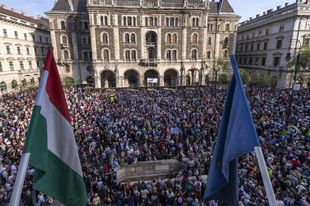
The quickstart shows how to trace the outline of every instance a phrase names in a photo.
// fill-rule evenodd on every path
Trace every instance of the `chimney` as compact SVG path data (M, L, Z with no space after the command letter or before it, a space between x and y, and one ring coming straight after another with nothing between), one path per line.
M16 9L12 8L11 11L16 13Z
M24 16L27 16L25 12L22 12L23 17Z
M37 15L37 19L40 19L40 15Z
M267 10L267 14L274 12L273 11L273 9L269 9L271 10Z
M260 17L260 14L258 14L257 13L256 18Z
M6 6L3 4L0 6L4 9L6 9Z
M250 22L252 19L252 17L250 17Z
M290 3L285 3L285 7L287 7L289 4Z
M266 15L266 12L263 12L263 15Z
M281 6L277 6L277 10L281 9Z
M32 16L28 17L34 19L34 17Z

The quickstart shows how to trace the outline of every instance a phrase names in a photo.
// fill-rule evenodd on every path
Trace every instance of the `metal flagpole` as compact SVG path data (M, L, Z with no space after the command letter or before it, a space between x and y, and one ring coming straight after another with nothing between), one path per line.
M22 190L26 173L30 156L30 153L24 153L21 158L16 179L15 184L13 188L13 192L10 201L9 206L19 206Z
M277 205L277 203L273 189L271 183L269 175L267 169L265 161L263 155L262 150L260 146L258 147L259 146L255 147L256 156L259 164L259 166L263 180L264 185L269 203L269 205L273 205L271 206Z

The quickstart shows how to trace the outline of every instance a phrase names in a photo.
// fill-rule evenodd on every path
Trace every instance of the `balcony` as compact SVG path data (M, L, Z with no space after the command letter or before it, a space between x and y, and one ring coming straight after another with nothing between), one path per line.
M148 46L152 46L155 47L156 46L156 42L146 42L147 47Z
M140 64L141 66L152 67L157 67L158 61L157 59L140 59Z
M35 68L37 69L31 69L27 70L23 69L24 70L18 70L18 73L23 74L32 73L36 72L40 72L40 68Z

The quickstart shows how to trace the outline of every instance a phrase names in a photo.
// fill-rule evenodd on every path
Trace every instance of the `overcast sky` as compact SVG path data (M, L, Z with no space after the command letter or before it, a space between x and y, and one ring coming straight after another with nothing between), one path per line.
M263 12L268 10L272 8L275 10L277 6L281 5L283 8L286 2L291 3L296 3L296 0L229 0L236 13L242 17L240 21L244 21L250 17L254 17L258 14L263 14ZM44 12L51 10L54 4L55 0L43 0L45 1L39 0L1 0L0 3L6 5L7 9L16 8L17 12L21 13L21 11L26 12L28 16L32 16L37 17L37 15L44 16Z

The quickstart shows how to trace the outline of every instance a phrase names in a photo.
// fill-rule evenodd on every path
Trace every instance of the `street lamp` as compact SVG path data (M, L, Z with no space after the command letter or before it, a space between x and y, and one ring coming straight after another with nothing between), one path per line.
M201 63L200 76L200 87L202 84L203 74L203 70L205 63L205 62L203 59Z
M295 44L295 48L291 48L289 45L288 51L289 49L289 51L286 56L285 59L288 63L292 58L291 57L291 52L295 53L294 54L294 58L297 54L297 59L295 67L294 78L293 84L290 93L290 97L289 106L287 111L287 115L286 122L287 126L289 125L291 113L291 109L293 100L294 92L294 86L296 83L297 72L300 66L300 59L301 43L298 39L291 39L290 41L290 45L293 41L297 42ZM297 48L297 44L299 43L300 44L299 48Z

